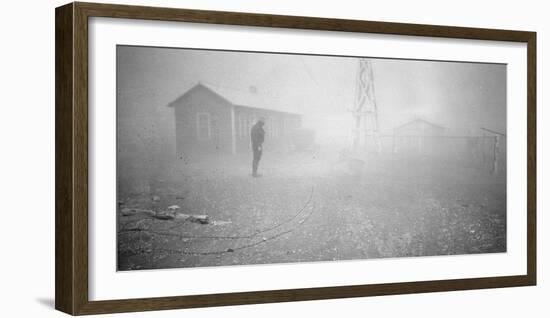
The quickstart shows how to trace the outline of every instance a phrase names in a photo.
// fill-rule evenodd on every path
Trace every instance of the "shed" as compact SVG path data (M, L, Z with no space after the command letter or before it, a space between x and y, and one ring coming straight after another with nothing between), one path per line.
M257 88L252 86L246 91L220 87L215 87L199 82L167 106L174 108L176 148L178 157L200 154L235 154L250 151L250 129L260 117L265 118L266 122L264 127L266 134L264 149L269 150L281 149L290 145L292 132L301 127L301 115L294 113L276 110L272 108L280 108L271 97L260 94Z
M445 127L420 118L415 119L394 128L394 132L393 153L402 153L424 155L432 154L443 146L444 141L441 137L445 135Z

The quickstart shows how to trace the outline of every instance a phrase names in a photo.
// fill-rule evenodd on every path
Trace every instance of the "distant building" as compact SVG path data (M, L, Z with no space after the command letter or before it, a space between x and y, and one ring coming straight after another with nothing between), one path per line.
M262 117L266 119L265 129L266 135L264 146L265 150L281 149L290 146L292 133L301 126L301 116L294 113L273 110L272 99L259 94L257 88L252 86L248 91L242 91L224 88L214 88L200 82L168 105L174 108L176 148L178 156L188 156L196 154L206 154L221 153L234 154L248 151L250 147L250 129L256 122L258 118Z
M426 120L417 118L413 120L394 128L394 135L411 136L439 136L444 135L445 131L444 127L428 121Z
M437 138L445 135L446 128L440 125L418 118L394 128L394 132L393 153L402 153L424 155L433 154L439 150L444 142L443 138Z

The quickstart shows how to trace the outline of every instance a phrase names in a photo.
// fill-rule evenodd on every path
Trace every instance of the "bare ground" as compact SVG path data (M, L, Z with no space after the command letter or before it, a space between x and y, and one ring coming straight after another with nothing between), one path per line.
M163 177L154 182L155 186L148 193L132 193L119 186L119 203L118 270L325 261L377 258L506 252L506 196L505 175L492 175L486 171L433 161L400 159L393 157L371 157L363 165L317 154L265 155L261 162L261 178L249 177L249 156L203 158L194 162L180 162ZM178 205L181 213L208 215L210 223L204 224L191 222L187 219L161 220L141 215L124 216L119 212L125 208L137 208L163 212L171 205Z

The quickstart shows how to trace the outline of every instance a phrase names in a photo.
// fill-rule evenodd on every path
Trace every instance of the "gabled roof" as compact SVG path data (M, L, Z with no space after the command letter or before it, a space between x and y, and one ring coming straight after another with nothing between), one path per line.
M431 122L421 118L416 118L412 120L405 123L394 128L394 130L398 130L404 127L417 122L422 122L434 127L441 128L439 129L444 129L446 128L442 126Z
M167 106L174 108L175 104L182 103L186 98L192 94L202 90L218 98L231 105L253 109L272 111L290 114L297 114L291 112L283 111L278 109L286 109L280 105L277 104L278 99L273 96L259 93L212 85L199 82Z
M221 95L217 93L216 92L200 82L197 83L197 84L192 87L180 96L173 101L168 104L167 106L169 107L173 107L177 104L183 103L185 99L186 99L191 95L198 92L202 91L212 95L217 98L220 99L226 103L231 104L233 104L228 100Z

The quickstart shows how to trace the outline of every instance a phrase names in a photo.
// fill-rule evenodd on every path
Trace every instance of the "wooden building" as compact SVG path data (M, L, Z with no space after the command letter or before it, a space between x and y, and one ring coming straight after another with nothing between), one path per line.
M405 153L411 155L432 155L439 151L446 141L440 137L444 136L446 129L441 126L425 120L418 118L394 128L393 149L393 153Z
M192 156L196 154L235 154L250 151L250 130L260 117L266 120L264 128L266 132L264 149L268 151L290 147L293 131L301 127L301 116L293 113L274 110L271 108L281 108L274 104L273 99L258 93L257 88L251 87L246 91L210 86L200 82L194 86L167 106L174 108L176 148L178 156Z

